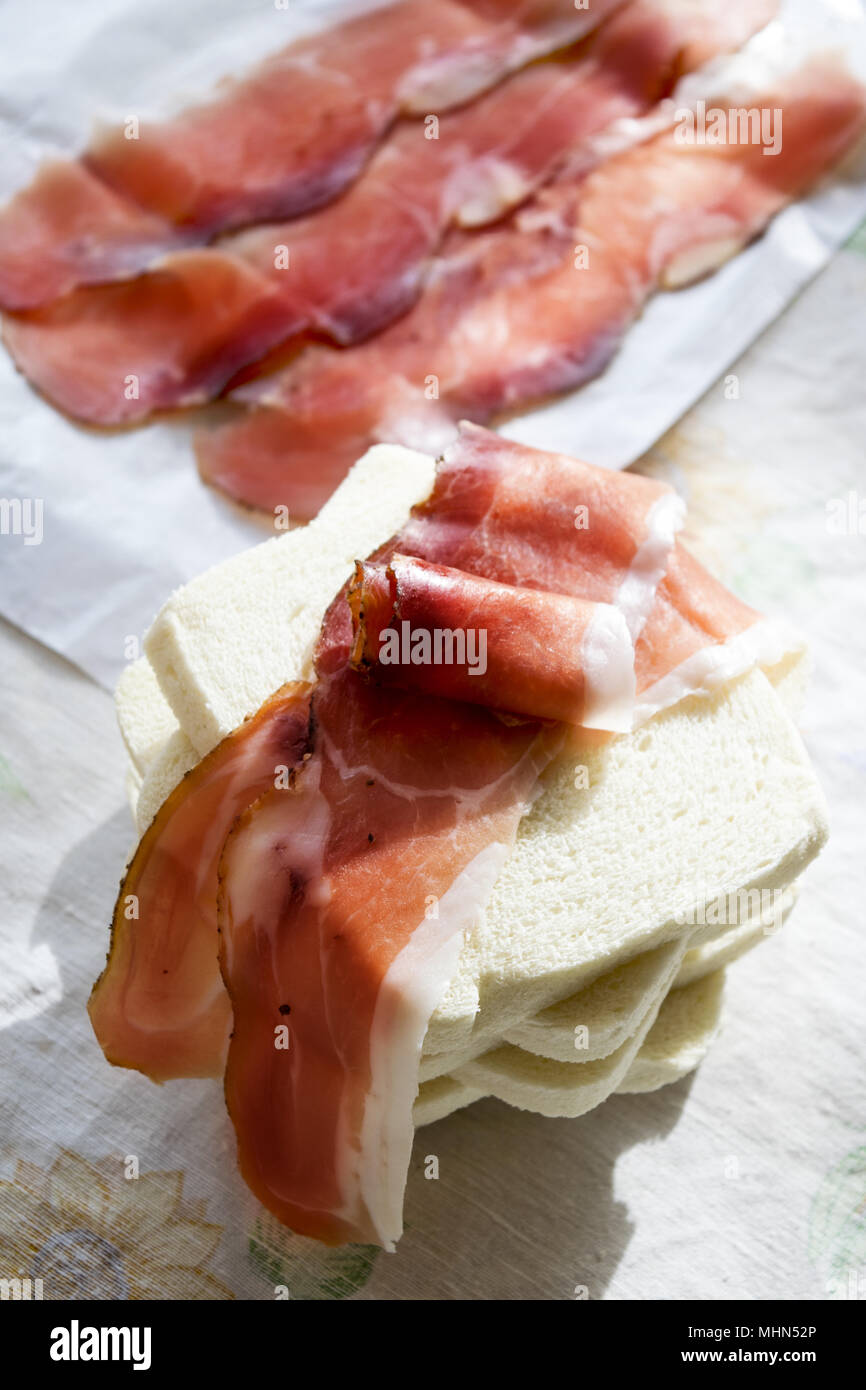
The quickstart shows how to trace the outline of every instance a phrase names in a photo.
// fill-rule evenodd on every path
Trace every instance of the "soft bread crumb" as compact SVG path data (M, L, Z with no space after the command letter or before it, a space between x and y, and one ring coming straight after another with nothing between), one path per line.
M696 1068L706 1055L720 1027L724 984L724 971L720 970L683 988L671 991L661 1008L657 1019L642 1048L624 1079L617 1088L620 1093L634 1093L651 1091L675 1082Z

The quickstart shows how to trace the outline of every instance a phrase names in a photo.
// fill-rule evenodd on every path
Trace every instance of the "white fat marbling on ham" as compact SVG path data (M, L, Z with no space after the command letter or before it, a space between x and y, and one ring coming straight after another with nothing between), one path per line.
M403 1196L414 1134L412 1110L418 1092L421 1051L429 1021L457 967L464 934L480 917L511 846L495 843L487 846L466 866L435 906L435 914L425 917L388 970L382 982L373 1022L370 1049L372 1079L364 1113L360 1154L351 1167L347 1182L357 1186L382 1246L391 1251L402 1233Z
M640 692L634 708L634 726L638 727L663 710L670 708L692 695L712 696L737 677L754 668L771 669L788 655L805 649L804 639L782 621L761 619L756 615L755 621L726 640L701 648Z
M614 602L625 618L633 643L637 639L652 608L658 585L667 568L670 551L685 521L686 510L684 501L675 491L669 491L660 496L652 505L646 520L646 532L617 591Z
M625 617L614 605L598 604L585 632L580 656L585 674L584 706L580 722L583 727L622 733L630 731L633 725L635 698L634 646Z

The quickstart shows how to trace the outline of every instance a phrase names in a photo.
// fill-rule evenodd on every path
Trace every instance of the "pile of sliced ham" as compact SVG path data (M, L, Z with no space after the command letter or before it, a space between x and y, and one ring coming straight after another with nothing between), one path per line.
M400 0L290 45L239 81L224 82L212 98L166 121L106 129L78 161L50 163L8 206L0 222L0 302L9 309L33 308L79 285L126 278L179 245L201 245L220 232L259 221L298 216L338 195L357 176L373 149L401 113L443 112L485 91L513 69L579 39L621 5L624 0L593 0L588 6L560 0Z
M680 143L673 128L577 177L563 176L506 226L482 234L457 233L448 240L412 310L388 329L349 351L313 345L282 369L237 388L238 418L199 435L198 452L203 476L231 495L263 509L288 504L298 516L314 515L355 458L374 442L386 440L423 448L444 446L463 417L483 423L582 384L605 367L628 327L656 288L686 284L730 258L764 228L773 216L841 157L864 128L866 93L834 63L815 60L757 103L784 112L781 152L769 157L758 144L694 145Z
M105 131L78 160L49 163L0 213L0 295L6 344L21 371L56 407L93 426L127 425L228 394L234 419L197 439L201 476L240 502L263 510L285 505L298 520L313 515L359 453L374 439L405 441L434 452L452 437L459 417L485 422L583 382L603 368L632 320L655 289L688 283L735 253L836 163L864 129L866 94L837 60L818 60L748 98L751 105L783 110L783 148L769 158L760 144L681 145L667 101L683 75L740 46L775 15L778 0L597 0L583 7L570 0L399 0L299 41L171 120Z
M281 690L187 775L161 808L131 862L118 898L108 963L90 998L92 1025L109 1060L159 1079L222 1075L243 1177L257 1197L293 1230L329 1243L365 1241L391 1248L400 1235L422 1045L429 1020L455 968L464 930L477 921L544 773L568 749L575 727L619 733L690 694L705 693L756 663L778 660L783 639L709 575L676 541L684 509L671 488L633 474L612 474L565 457L537 452L467 424L439 463L434 489L391 540L359 565L325 614L316 650L314 683Z
M420 294L430 256L437 251L450 224L491 223L522 202L565 163L573 170L589 167L595 154L592 139L618 119L639 116L669 91L683 69L713 49L713 35L701 37L695 11L672 14L655 0L639 0L621 10L590 39L555 61L525 68L468 107L436 117L435 127L418 120L399 123L346 194L312 215L222 238L213 249L180 252L164 257L148 275L98 289L83 289L7 327L7 341L20 366L50 399L78 418L104 426L142 419L155 410L192 404L218 394L240 369L277 347L316 333L345 346L370 336L409 308ZM738 3L736 41L758 26ZM131 397L120 388L128 374L138 377L138 392ZM53 298L41 282L42 303Z

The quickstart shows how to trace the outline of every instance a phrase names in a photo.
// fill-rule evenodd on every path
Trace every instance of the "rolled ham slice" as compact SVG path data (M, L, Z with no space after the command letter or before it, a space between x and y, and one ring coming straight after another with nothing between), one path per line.
M602 605L613 605L622 613L633 641L636 695L631 728L691 695L710 695L755 664L769 670L803 643L781 620L767 621L712 576L676 539L685 518L685 506L673 490L629 472L610 473L562 455L536 450L464 422L456 442L445 451L430 498L415 508L399 539L405 551L439 565L447 561L459 569L500 583L583 597Z
M636 641L655 603L658 587L666 573L676 537L685 520L685 503L671 487L635 473L607 471L568 456L522 445L464 421L457 438L438 462L435 485L428 499L414 507L398 538L403 552L434 564L448 565L498 583L587 599L595 603L614 605L623 613L632 641Z
M495 582L395 553L388 565L358 564L348 595L355 631L352 664L382 684L399 686L520 715L619 732L632 729L635 692L634 649L625 618L616 607L579 598Z

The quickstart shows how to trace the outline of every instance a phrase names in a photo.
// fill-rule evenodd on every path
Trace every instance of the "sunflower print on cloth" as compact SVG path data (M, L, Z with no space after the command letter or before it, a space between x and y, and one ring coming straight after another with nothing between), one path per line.
M0 1182L0 1278L6 1298L11 1280L31 1280L32 1296L52 1300L91 1299L132 1300L204 1300L233 1298L232 1292L205 1269L222 1238L222 1227L204 1220L204 1203L183 1200L184 1175L181 1171L144 1173L128 1180L118 1159L106 1160L95 1166L70 1150L62 1150L47 1173L30 1162L18 1161L13 1181Z

